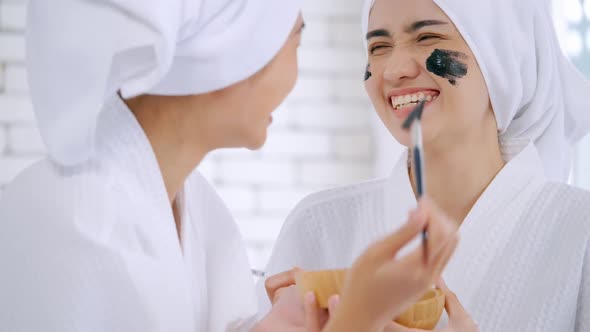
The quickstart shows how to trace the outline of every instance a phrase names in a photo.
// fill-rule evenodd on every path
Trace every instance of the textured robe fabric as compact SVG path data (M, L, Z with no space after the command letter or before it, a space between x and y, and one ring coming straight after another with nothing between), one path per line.
M460 227L460 242L443 275L449 287L455 292L482 332L531 331L564 332L569 331L590 332L590 193L567 185L547 181L534 145L524 143L519 154L506 164L478 200ZM407 165L407 154L403 154L389 178L329 190L311 195L302 201L290 215L279 236L267 267L268 276L296 266L311 270L349 267L368 245L400 227L407 219L408 212L417 205L409 179ZM258 286L258 296L262 314L270 308L262 280ZM417 239L405 248L404 252L419 244ZM448 317L444 316L438 326L445 326Z
M147 138L131 112L118 97L106 103L99 120L97 135L97 153L89 162L75 167L59 166L47 159L35 164L20 175L5 191L0 202L0 331L22 332L41 331L67 332L72 331L150 332L247 330L255 320L256 299L245 248L237 228L226 207L203 177L195 170L188 179L176 201L181 219L181 242L177 233L173 213L155 155Z

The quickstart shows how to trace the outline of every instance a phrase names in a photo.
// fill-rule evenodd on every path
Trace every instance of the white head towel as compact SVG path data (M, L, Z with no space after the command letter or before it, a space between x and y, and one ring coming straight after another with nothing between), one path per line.
M278 52L287 39L300 11L300 0L267 1L263 0L58 0L32 0L29 4L27 39L27 62L32 99L40 130L52 159L60 164L71 165L86 161L93 153L96 122L103 103L119 90L125 99L145 93L164 95L184 95L204 93L224 88L249 77L264 67Z

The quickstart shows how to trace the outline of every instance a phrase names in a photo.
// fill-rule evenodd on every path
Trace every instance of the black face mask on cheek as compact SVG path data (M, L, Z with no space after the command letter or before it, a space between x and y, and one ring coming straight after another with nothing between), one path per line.
M372 75L372 73L370 71L370 66L368 63L366 69L364 79L366 82Z
M463 61L467 59L467 55L463 53L449 50L434 49L434 51L426 61L426 66L427 70L435 74L448 80L451 85L457 85L457 80L466 76L468 70L467 66Z

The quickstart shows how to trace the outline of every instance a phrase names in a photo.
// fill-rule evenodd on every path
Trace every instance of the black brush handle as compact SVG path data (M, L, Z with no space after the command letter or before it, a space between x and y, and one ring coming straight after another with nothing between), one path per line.
M416 184L418 196L419 198L423 196L424 192L424 187L423 168L421 151L419 147L415 146L413 149L414 169L414 173ZM424 249L424 259L427 260L427 239L428 237L427 228L422 229L422 242Z
M414 147L413 150L414 168L414 172L416 183L418 196L419 198L423 196L424 192L423 174L422 165L422 158L420 149L418 147Z

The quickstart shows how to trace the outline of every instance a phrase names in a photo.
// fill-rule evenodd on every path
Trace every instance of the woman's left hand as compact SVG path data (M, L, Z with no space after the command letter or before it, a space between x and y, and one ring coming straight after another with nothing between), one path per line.
M273 305L276 301L280 295L282 291L290 286L295 285L295 274L303 270L297 267L291 269L271 276L266 279L265 284L265 288L269 299Z
M455 293L452 292L446 285L441 278L437 284L437 285L445 294L445 308L449 318L449 322L447 327L434 331L443 332L479 332L479 329L477 325L463 307ZM393 322L392 325L387 327L383 332L426 332L425 330L409 328L405 327Z
M329 300L330 306L329 310L322 309L318 307L314 299L309 300L309 293L305 304L300 294L294 285L293 272L300 270L298 268L269 278L267 282L267 291L273 305L272 309L253 331L258 332L274 331L297 332L319 332L326 323L331 312L333 312L338 300L337 295Z

